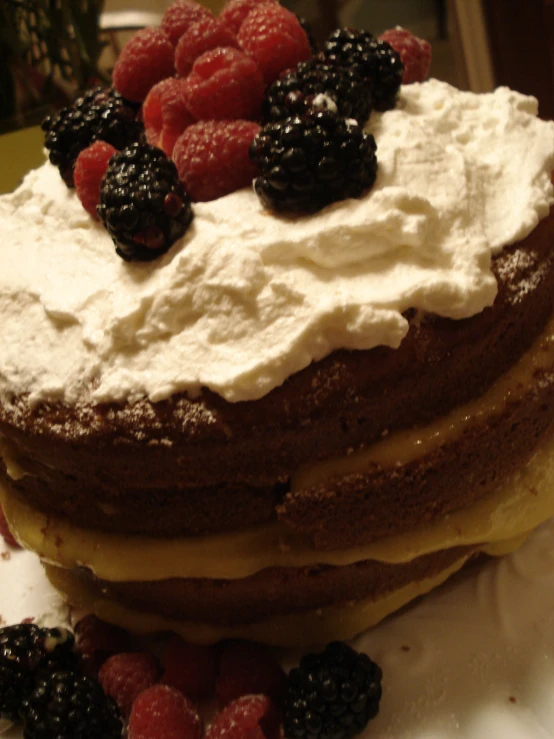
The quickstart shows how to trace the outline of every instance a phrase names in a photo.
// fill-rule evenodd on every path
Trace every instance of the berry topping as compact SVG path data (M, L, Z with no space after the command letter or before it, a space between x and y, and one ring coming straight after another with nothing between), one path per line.
M343 118L328 110L324 111L311 111L303 116L265 125L250 146L250 156L261 171L261 176L255 180L255 189L262 203L270 209L293 212L314 212L333 202L347 198L360 197L365 190L373 185L377 172L376 145L372 134L364 134L362 127L353 120Z
M113 654L130 650L130 641L128 633L122 629L99 619L95 615L89 614L79 621L75 626L76 651L81 656L81 664L85 674L97 675L98 671L107 658Z
M353 29L338 29L332 33L325 44L323 53L328 63L340 66L350 67L368 81L373 96L375 109L381 111L395 107L397 93L401 84L404 70L400 55L386 42L376 40L370 32Z
M206 733L206 739L279 739L280 734L278 713L267 696L256 694L241 697L226 706L216 717Z
M215 120L254 119L259 117L265 86L261 72L256 63L239 49L223 47L203 53L194 63L192 71L184 83L183 93L187 107L198 120Z
M214 18L213 14L205 7L194 0L178 0L165 11L162 20L161 27L175 47L182 35L186 33L192 24L206 18Z
M99 202L101 181L107 169L110 159L117 152L114 147L102 141L97 141L79 153L76 161L74 171L74 180L77 194L86 211L95 218L97 218L96 208Z
M364 729L370 719L377 715L381 696L381 669L365 654L356 652L344 643L332 642L322 653L306 655L300 662L299 666L290 672L283 708L283 723L285 736L295 739L306 737L310 739L349 739Z
M254 9L260 5L260 0L227 0L220 14L220 19L237 34L247 15ZM277 2L277 0L262 0L265 2Z
M173 156L180 178L193 201L209 201L250 185L257 172L256 168L249 157L249 147L254 137L260 130L259 124L249 121L205 121L190 126L178 140L175 146Z
M175 635L170 635L166 647L165 671L162 677L161 682L177 689L193 701L200 701L213 695L218 671L219 653L215 647L192 644L187 642Z
M319 105L322 95L333 100L335 110L340 116L356 119L362 126L367 120L371 112L371 97L365 81L352 69L326 65L320 57L299 63L296 69L287 73L273 83L266 92L263 107L263 118L266 122L283 120L289 117L301 115L311 108Z
M134 702L129 720L128 733L128 739L201 739L203 732L203 725L196 708L192 702L176 689L165 685L155 685L141 693Z
M148 143L163 150L167 156L171 157L176 140L183 131L196 120L187 108L183 93L184 80L175 78L168 78L155 85L150 91L144 102L142 110L146 136Z
M425 40L417 37L407 30L401 27L395 27L397 28L388 30L379 36L379 40L387 42L399 54L404 67L404 72L402 80L403 84L408 84L416 82L422 82L428 78L431 61L431 45Z
M215 692L218 706L221 708L239 697L257 692L269 697L275 705L280 705L285 687L286 675L270 650L261 645L248 642L235 642L225 646L222 653Z
M45 629L31 623L26 623L0 628L0 718L15 719L25 698L33 688L36 675L56 667L73 667L77 661L73 651L74 640L71 633L65 629Z
M143 135L143 125L135 118L135 107L121 97L120 93L115 90L103 89L98 87L92 89L76 100L72 106L64 108L54 116L46 117L42 123L42 127L45 132L45 146L49 151L50 162L59 168L61 176L69 187L74 187L73 170L78 154L96 140L105 141L117 149L121 149L140 139Z
M312 54L309 40L297 17L291 12L274 2L262 2L247 15L241 26L237 36L240 47L256 61L262 71L266 83L269 84L278 78L282 72L296 66L299 62L309 59Z
M150 89L158 82L174 74L174 48L168 37L162 30L153 28L145 28L137 33L124 47L114 67L113 74L114 85L124 97L132 101L141 102L145 99Z
M133 702L142 691L152 686L159 678L161 671L159 663L151 653L127 652L110 656L100 670L98 678L106 694L112 697L116 702L121 713L125 717L129 716Z
M37 681L33 691L23 702L21 714L24 722L24 736L33 739L119 739L122 735L122 725L115 702L103 693L100 683L89 677L81 676L71 671L61 670L43 674Z
M136 144L113 156L102 183L98 213L116 245L116 251L124 260L151 260L163 253L179 238L184 234L192 219L190 200L178 178L175 166L162 151L147 144Z
M11 547L20 549L21 547L14 537L10 529L1 506L0 507L0 536L2 536L6 544Z
M182 77L186 77L191 70L195 60L203 53L220 47L238 47L235 33L219 19L207 17L190 25L187 32L180 38L175 51L175 64L177 71Z

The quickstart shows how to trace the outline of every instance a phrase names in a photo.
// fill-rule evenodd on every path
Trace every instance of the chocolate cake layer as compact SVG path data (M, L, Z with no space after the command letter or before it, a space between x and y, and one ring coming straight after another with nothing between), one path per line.
M480 395L526 351L551 315L554 290L554 217L548 217L522 242L501 252L493 261L500 288L495 304L474 317L460 321L410 314L410 332L397 351L383 347L367 351L340 351L298 373L261 400L231 404L207 391L196 401L182 396L154 404L144 401L129 406L45 405L32 409L21 396L0 405L0 432L29 475L7 483L39 509L61 514L82 525L118 532L146 533L160 536L199 534L280 518L313 537L317 546L347 546L406 529L467 505L508 475L531 455L538 439L548 431L552 414L551 379L546 377L521 400L490 421L477 422L461 436L431 456L397 469L377 469L312 489L286 494L291 476L306 463L343 454L375 442L385 434L423 424Z
M453 563L471 554L473 550L468 547L456 547L420 557L406 564L392 565L371 561L366 561L344 567L276 568L265 569L250 577L234 580L198 579L172 579L155 582L111 582L97 579L85 568L70 571L86 588L138 611L149 612L175 619L224 624L247 624L283 614L310 610L353 601L368 599L375 600L412 582L431 577L450 567Z

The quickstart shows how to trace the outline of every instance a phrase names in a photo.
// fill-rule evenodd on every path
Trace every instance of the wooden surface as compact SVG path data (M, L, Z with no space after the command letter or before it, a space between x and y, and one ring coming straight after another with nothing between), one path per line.
M539 99L541 116L545 118L554 118L554 2L550 0L482 0L486 22L496 85L507 85L523 93L533 95Z
M38 166L44 161L43 144L44 135L40 127L36 126L0 136L0 193L6 193L12 191L19 183L27 171Z

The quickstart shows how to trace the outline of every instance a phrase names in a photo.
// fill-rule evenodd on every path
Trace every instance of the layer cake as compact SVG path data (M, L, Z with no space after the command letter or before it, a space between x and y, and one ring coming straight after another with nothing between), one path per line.
M265 212L253 193L246 190L197 207L193 229L162 258L146 265L126 265L115 258L107 234L89 218L49 164L29 175L19 190L1 201L3 274L0 278L0 429L2 505L17 536L45 560L51 580L75 602L138 631L171 628L198 642L236 635L284 645L350 637L441 581L481 552L497 554L516 548L530 530L554 513L550 464L554 357L552 311L554 222L548 214L553 201L554 125L537 120L536 101L504 89L478 97L433 80L403 88L396 110L372 116L369 127L378 142L379 172L375 188L363 199L341 202L309 217L283 218Z

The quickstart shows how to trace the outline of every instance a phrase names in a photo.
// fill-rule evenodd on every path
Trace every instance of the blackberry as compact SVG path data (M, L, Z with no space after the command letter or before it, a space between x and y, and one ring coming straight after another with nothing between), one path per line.
M373 97L375 110L381 111L395 107L397 94L402 82L404 68L400 55L386 42L377 40L371 33L364 30L348 29L338 29L331 34L325 44L323 54L328 64L349 67L369 82Z
M137 143L114 155L111 159L101 184L100 199L97 212L116 245L116 251L124 260L152 260L168 250L173 243L185 233L192 219L191 201L178 177L176 166L160 149L143 143Z
M21 714L24 724L24 739L119 739L122 735L122 724L115 701L110 697L105 695L99 682L91 678L69 670L61 670L42 675L37 681L33 691L23 702Z
M13 720L17 717L22 701L32 688L36 674L44 670L51 669L53 665L68 667L75 665L77 658L73 651L74 640L72 634L64 629L51 629L41 628L34 624L19 624L0 629L0 717Z
M300 63L295 70L291 71L271 84L266 93L263 105L263 118L265 122L276 121L304 113L314 105L314 98L322 94L332 99L339 114L347 118L353 118L363 125L368 119L371 112L372 100L366 82L351 68L326 65L321 57L316 58Z
M381 669L366 654L358 653L344 643L334 642L328 645L322 653L306 655L301 661L299 667L290 671L283 707L283 723L285 738L290 739L349 739L364 729L370 719L377 715L381 696Z
M371 134L364 134L360 125L353 120L347 120L330 111L311 111L303 116L265 125L251 143L249 155L262 173L254 182L255 190L263 204L268 208L280 211L312 213L335 201L359 196L374 183L377 169L376 148L375 140Z
M74 187L73 170L78 154L96 140L103 140L118 149L122 149L145 135L142 123L136 119L136 107L127 101L116 90L97 87L88 91L71 106L64 108L56 115L45 118L42 123L42 128L45 132L45 146L48 150L51 163L58 167L61 175L68 187Z

